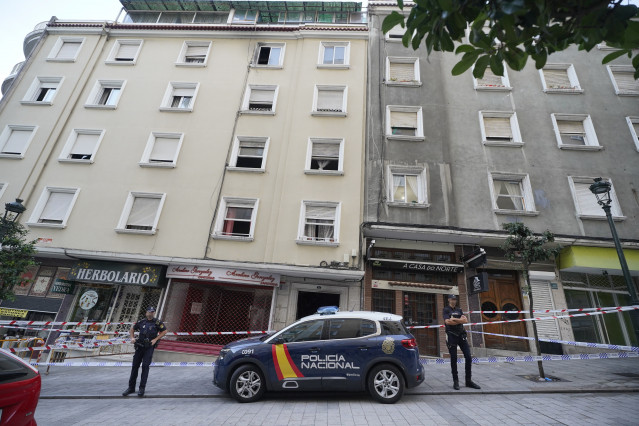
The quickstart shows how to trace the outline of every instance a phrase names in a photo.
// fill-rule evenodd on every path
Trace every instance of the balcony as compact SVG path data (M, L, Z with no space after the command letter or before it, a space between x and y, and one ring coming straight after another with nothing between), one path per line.
M34 30L27 34L24 40L23 45L23 53L27 59L35 47L39 39L44 32L49 21L45 21L41 22L34 27Z
M0 89L0 90L3 96L7 91L19 73L21 69L25 62L26 61L24 61L15 65L12 70L10 74L4 80Z

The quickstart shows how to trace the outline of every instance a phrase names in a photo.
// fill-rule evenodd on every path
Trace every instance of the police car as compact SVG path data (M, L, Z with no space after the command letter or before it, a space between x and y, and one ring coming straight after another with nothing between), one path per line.
M423 371L415 338L411 335L403 324L401 316L374 312L339 312L335 306L319 309L317 314L306 317L274 334L235 341L223 347L215 364L214 384L232 395L238 402L251 402L259 400L266 391L361 391L368 390L372 397L383 403L394 403L402 397L405 389L418 386L424 379Z

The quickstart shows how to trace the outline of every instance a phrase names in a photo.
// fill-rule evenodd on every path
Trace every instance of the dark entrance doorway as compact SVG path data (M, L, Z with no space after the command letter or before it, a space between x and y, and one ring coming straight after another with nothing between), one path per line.
M324 306L339 306L340 298L340 294L330 293L308 292L300 291L298 295L296 316L296 320L316 313L318 308Z

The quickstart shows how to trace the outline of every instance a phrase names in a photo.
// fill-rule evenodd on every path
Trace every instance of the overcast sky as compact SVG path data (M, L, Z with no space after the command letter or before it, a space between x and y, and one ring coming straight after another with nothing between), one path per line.
M1 0L3 8L0 14L0 38L2 42L0 60L0 82L4 80L10 73L14 65L25 60L24 54L22 49L24 38L38 23L49 20L53 15L61 19L115 20L122 6L118 0Z

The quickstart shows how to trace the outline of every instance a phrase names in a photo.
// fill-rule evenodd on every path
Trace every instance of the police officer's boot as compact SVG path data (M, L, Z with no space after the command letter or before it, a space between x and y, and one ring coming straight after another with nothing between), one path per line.
M456 390L460 390L459 382L458 380L454 380L453 388Z
M145 393L145 389L143 388L139 388L138 395L139 397L143 397Z
M475 389L481 389L481 387L470 379L466 380L466 387L472 388Z
M123 396L127 396L135 392L135 390L131 388L127 388L122 394Z

